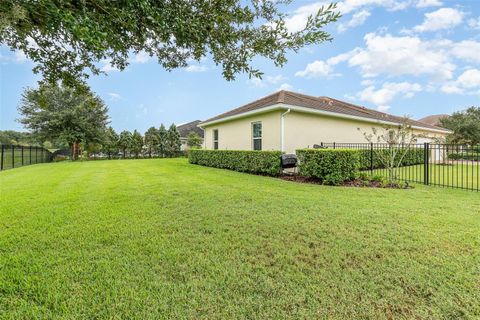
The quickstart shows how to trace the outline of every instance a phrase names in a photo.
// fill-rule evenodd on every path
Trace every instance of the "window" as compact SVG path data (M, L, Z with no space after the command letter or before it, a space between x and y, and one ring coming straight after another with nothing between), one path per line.
M216 151L218 148L218 129L214 129L213 132L213 147Z
M262 150L262 123L260 122L254 122L256 123L252 123L252 137L253 141L252 146L253 146L253 150Z

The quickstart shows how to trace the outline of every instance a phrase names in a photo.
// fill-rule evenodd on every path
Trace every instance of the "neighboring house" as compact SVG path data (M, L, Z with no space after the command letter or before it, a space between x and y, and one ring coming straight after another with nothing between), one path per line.
M431 115L418 120L418 121L429 125L438 126L442 127L441 123L441 119L447 118L451 117L449 115L445 114L439 114L437 115Z
M204 130L198 126L201 122L200 120L196 120L191 122L183 124L177 126L177 129L180 135L181 143L181 150L185 150L188 149L187 144L187 139L188 135L190 132L194 132L198 134L202 139L203 141L204 135Z
M327 97L316 97L285 91L280 91L273 94L204 121L198 125L205 130L204 147L208 149L253 150L281 150L291 154L300 148L310 148L322 142L359 143L366 142L362 132L371 132L371 127L380 127L385 124L396 125L402 122L404 118L369 109L331 98ZM428 142L433 138L442 137L448 134L449 130L412 120L408 120L414 131L430 136L417 142Z

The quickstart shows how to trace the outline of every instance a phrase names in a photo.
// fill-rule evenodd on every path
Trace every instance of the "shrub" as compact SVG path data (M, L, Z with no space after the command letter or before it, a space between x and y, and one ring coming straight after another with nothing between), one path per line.
M453 152L448 154L448 159L453 160L475 160L479 161L480 159L480 153L472 152Z
M355 177L359 167L359 151L350 149L301 149L296 151L299 162L298 166L300 175L307 177L317 178L323 181L324 184L338 185L346 181L353 180Z
M193 164L232 170L242 172L275 176L281 173L280 159L282 152L278 151L250 151L228 150L213 150L191 149L188 153L189 162Z
M408 150L405 155L400 164L400 166L404 166L420 164L424 163L424 148L413 148ZM383 149L375 149L373 152L373 169L380 169L385 168L385 166L380 159L381 157L385 158L385 154L389 153L391 151L387 148ZM371 155L372 153L370 149L363 149L359 150L360 154L360 163L359 170L369 170L371 167ZM398 164L399 159L395 159L395 164Z

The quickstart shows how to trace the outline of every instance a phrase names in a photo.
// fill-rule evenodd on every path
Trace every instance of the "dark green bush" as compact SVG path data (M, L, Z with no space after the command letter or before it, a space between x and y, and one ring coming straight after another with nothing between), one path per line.
M412 148L407 151L402 161L401 162L400 166L404 166L420 164L424 163L424 152L423 148ZM385 159L389 153L391 151L387 148L383 149L375 149L373 152L373 169L378 169L385 168L385 166L382 162L381 158ZM371 166L371 154L372 154L370 149L362 149L359 156L360 158L360 170L369 170ZM395 160L395 165L397 165L400 160L400 158L403 154L403 151L400 151Z
M280 159L282 152L278 151L249 151L227 150L209 150L193 149L188 152L189 163L231 170L242 172L275 176L281 173Z
M307 177L317 178L321 180L326 184L337 185L349 180L353 180L355 177L359 167L359 151L350 149L301 149L296 151L299 163L298 166L300 175Z
M453 160L480 160L480 153L472 152L454 152L448 154L448 159Z

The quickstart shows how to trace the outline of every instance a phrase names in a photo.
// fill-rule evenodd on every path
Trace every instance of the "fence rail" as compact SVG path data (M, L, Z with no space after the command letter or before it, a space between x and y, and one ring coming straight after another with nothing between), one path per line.
M399 166L394 173L398 179L408 182L419 183L444 187L463 189L475 191L480 191L480 145L475 146L451 144L436 144L428 143L408 145L394 145L375 143L321 143L313 148L344 148L362 150L360 154L360 162L361 170L369 172L373 175L387 176L392 174L384 159L394 159L394 163Z
M41 147L30 146L10 145L5 145L1 144L0 147L0 171L32 164L48 162L52 161L52 153L46 149Z

